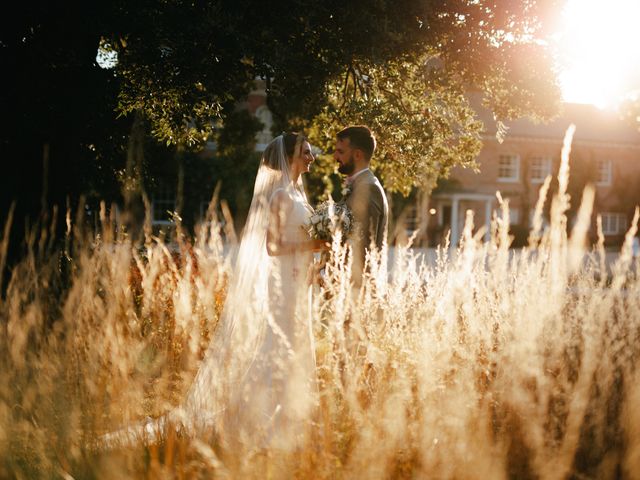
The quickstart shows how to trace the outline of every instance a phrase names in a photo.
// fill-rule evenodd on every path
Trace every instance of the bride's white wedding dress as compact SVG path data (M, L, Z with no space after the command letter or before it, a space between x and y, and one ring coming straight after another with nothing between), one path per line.
M231 445L241 444L248 447L287 449L294 448L303 441L307 425L318 402L315 366L315 354L311 316L311 302L310 271L314 255L309 251L297 250L293 253L270 257L262 252L240 252L245 258L260 263L254 270L254 277L237 281L235 290L230 292L225 307L228 311L226 323L210 347L188 396L187 417L196 422L195 427L213 427L221 439ZM281 213L280 235L282 242L288 244L309 242L309 237L304 228L305 222L314 212L297 185L292 183L272 192L271 199L280 191L284 191L291 201L291 209ZM266 243L259 242L254 248L266 249Z
M182 424L187 434L213 430L219 441L230 447L293 449L301 443L318 402L311 314L311 289L308 274L313 261L312 251L296 250L292 253L278 256L268 256L266 241L272 200L277 192L284 191L290 200L291 207L280 214L280 239L286 243L304 243L310 240L303 226L313 212L304 195L301 182L291 182L282 137L273 140L271 154L277 156L279 167L275 169L262 163L257 177L251 206L219 325L183 404L162 418L136 427L130 427L103 436L103 444L121 443L145 437L152 441L170 424Z
M268 305L264 335L260 348L248 372L244 389L244 398L249 400L245 410L251 412L250 422L258 422L254 427L264 428L265 440L278 448L286 448L301 442L306 420L310 419L311 412L316 403L315 356L311 316L311 305L310 270L313 260L312 252L298 250L291 254L269 257ZM300 191L292 184L285 190L292 202L292 210L284 213L280 234L284 243L301 243L310 241L303 224L314 212Z

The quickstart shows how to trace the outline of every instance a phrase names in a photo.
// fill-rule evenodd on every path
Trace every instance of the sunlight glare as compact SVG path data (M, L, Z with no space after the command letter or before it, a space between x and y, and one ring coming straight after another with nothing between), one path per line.
M602 108L615 106L625 94L640 87L640 37L637 21L640 16L640 0L612 0L605 2L598 0L568 0L562 19L563 30L558 37L560 56L560 61L563 67L560 77L564 100L569 102L594 104Z

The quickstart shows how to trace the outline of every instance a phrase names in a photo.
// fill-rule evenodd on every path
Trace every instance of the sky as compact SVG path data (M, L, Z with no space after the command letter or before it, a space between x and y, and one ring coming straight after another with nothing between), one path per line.
M640 0L568 0L560 24L560 31L554 39L557 43L561 68L560 79L564 100L568 102L594 104L601 108L614 108L624 95L634 90L640 91Z

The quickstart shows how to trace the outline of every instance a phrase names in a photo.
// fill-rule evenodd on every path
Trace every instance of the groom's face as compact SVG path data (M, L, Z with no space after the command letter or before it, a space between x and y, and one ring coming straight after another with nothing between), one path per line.
M337 139L336 146L334 153L334 160L339 163L338 170L342 175L350 175L355 171L354 150L350 145L350 139L346 138L347 139Z

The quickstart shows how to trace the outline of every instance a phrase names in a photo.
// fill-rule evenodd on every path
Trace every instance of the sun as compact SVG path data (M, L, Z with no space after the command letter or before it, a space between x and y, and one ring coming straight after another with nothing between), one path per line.
M576 103L590 103L602 107L613 107L629 92L640 89L640 0L568 0L564 10L557 42L561 67L560 79L564 101Z

